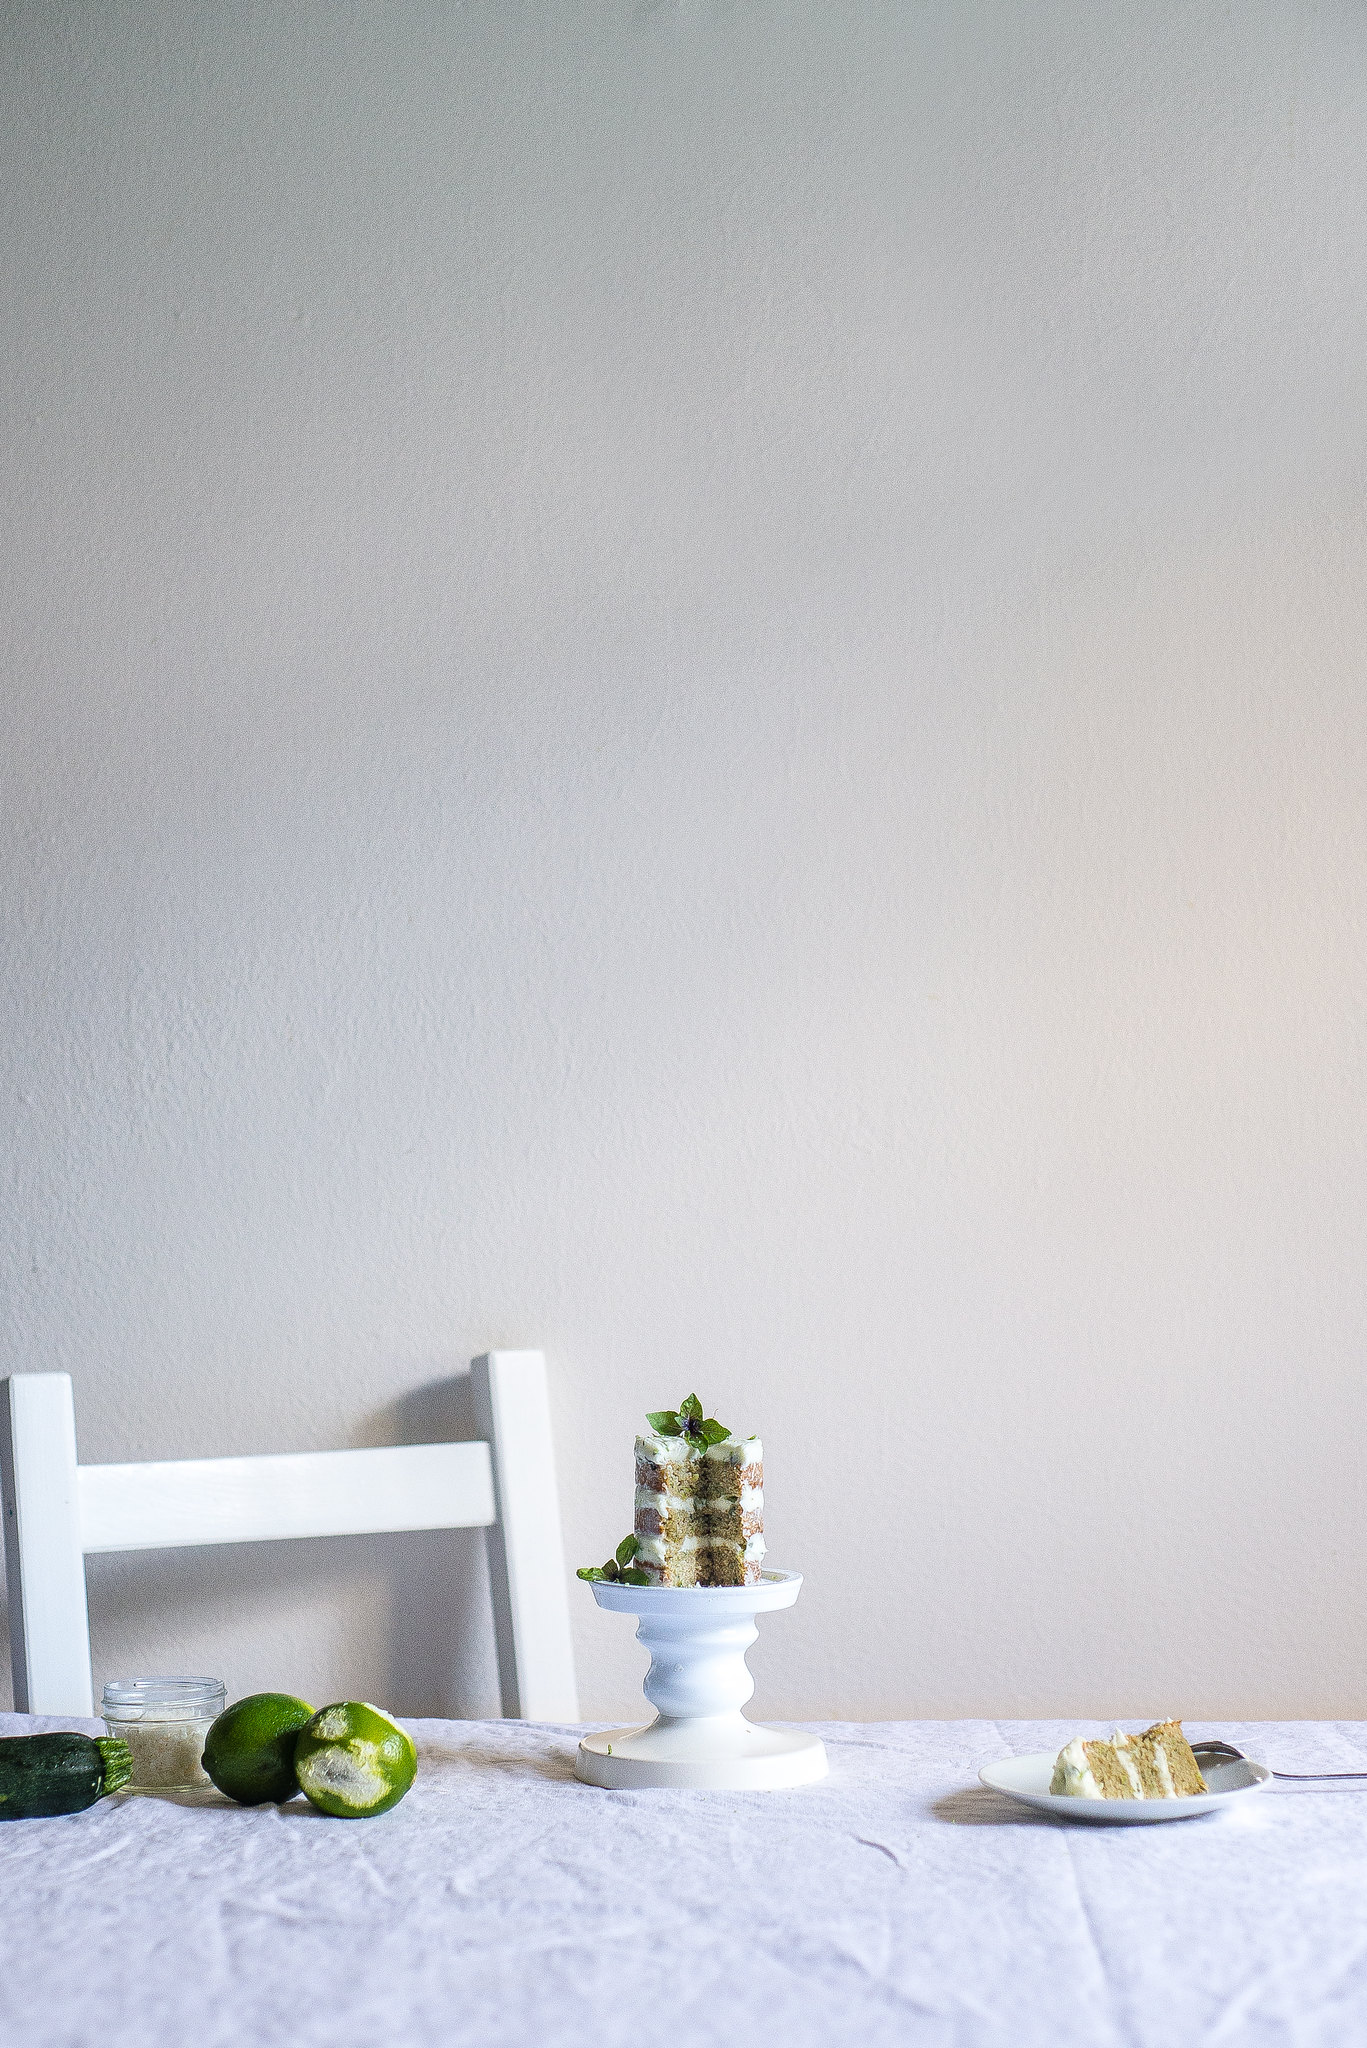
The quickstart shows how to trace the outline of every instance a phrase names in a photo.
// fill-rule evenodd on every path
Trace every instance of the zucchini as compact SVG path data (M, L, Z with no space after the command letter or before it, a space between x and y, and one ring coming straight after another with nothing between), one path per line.
M106 1794L120 1790L132 1776L132 1757L127 1743L115 1738L92 1738L74 1731L0 1738L0 1820L56 1816L81 1812Z

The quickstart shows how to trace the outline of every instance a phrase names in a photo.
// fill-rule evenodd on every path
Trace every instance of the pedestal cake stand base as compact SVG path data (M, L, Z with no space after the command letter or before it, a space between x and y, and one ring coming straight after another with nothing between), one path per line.
M589 1735L580 1741L575 1768L580 1781L605 1788L778 1789L816 1782L827 1774L828 1764L821 1738L799 1730L768 1727L748 1721L739 1710L755 1690L744 1656L757 1637L756 1615L793 1605L803 1582L800 1573L765 1572L757 1586L696 1588L641 1587L596 1581L593 1591L601 1607L638 1617L637 1636L651 1652L652 1664L643 1685L658 1713L650 1725Z
M814 1782L827 1775L828 1763L821 1738L801 1731L761 1726L739 1715L721 1717L714 1728L706 1720L673 1722L661 1718L642 1728L590 1735L582 1739L576 1760L576 1775L581 1781L608 1789L657 1788L667 1787L724 1790L786 1788Z

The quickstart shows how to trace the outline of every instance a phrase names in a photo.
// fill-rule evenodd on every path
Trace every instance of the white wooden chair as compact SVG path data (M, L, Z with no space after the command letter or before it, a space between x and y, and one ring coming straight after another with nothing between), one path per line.
M66 1373L16 1374L0 1383L0 1454L15 1709L34 1713L90 1716L94 1705L83 1556L90 1553L349 1534L484 1526L487 1536L502 1707L505 1717L574 1722L578 1710L543 1354L503 1351L473 1360L472 1376L481 1441L346 1451L118 1465L78 1465L71 1380Z

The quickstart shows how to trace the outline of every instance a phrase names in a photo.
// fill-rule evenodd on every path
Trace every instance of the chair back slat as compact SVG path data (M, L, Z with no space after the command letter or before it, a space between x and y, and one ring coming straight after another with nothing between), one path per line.
M88 1717L94 1710L84 1556L91 1553L462 1527L485 1527L503 1710L509 1716L574 1722L578 1712L544 1357L538 1352L492 1352L472 1362L473 1390L486 1441L138 1464L78 1465L71 1380L65 1373L19 1374L0 1381L0 1456L15 1709L22 1712Z
M80 1547L88 1553L490 1525L496 1519L489 1446L478 1442L155 1463L79 1467Z

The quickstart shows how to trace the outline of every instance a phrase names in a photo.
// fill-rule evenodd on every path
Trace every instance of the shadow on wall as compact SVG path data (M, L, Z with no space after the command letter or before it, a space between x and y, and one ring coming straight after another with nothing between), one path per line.
M386 1632L393 1712L467 1718L498 1717L500 1702L485 1534L482 1530L459 1530L381 1539L395 1545L408 1567L408 1578L397 1577L388 1607ZM373 1426L363 1428L360 1443L397 1444L476 1440L479 1434L469 1370L415 1387L378 1411Z
M455 1530L103 1555L86 1560L96 1692L114 1676L204 1672L224 1678L230 1699L261 1690L295 1691L316 1704L346 1697L366 1698L402 1715L482 1718L499 1715L499 1699L484 1531ZM468 1374L437 1380L378 1410L354 1435L355 1447L475 1438L471 1389Z

